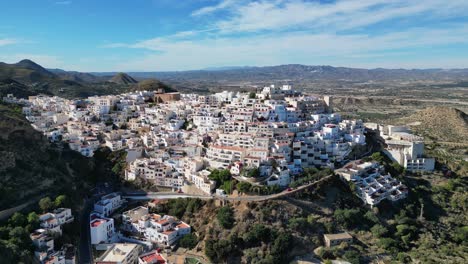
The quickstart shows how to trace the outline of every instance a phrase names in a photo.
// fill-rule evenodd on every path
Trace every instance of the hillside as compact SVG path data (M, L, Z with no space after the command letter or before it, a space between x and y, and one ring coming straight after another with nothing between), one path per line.
M22 82L27 83L31 83L43 81L52 80L56 78L54 74L48 71L41 66L29 60L23 60L15 64L0 63L0 79L6 79L10 78Z
M103 82L107 80L107 76L101 77L96 76L89 73L86 73L74 71L67 71L60 69L46 69L49 71L53 73L63 80L69 80L79 82L94 83Z
M171 88L171 87L157 79L150 79L146 80L139 81L137 85L132 86L131 90L141 91L145 90L150 91L155 91L163 88L164 92L175 92L177 91Z
M439 141L454 142L468 142L468 115L458 109L446 107L430 107L416 113L407 117L401 118L397 123L404 124L410 124L411 128L422 134L430 137Z
M127 85L139 83L136 80L127 74L125 73L118 73L109 80L109 82L110 82L123 85Z
M41 93L51 95L55 95L67 98L80 98L97 95L119 94L135 90L155 90L162 88L166 91L176 91L164 83L158 80L148 80L140 84L133 78L126 74L122 73L116 75L109 81L109 77L95 76L89 73L66 71L59 69L54 69L48 70L37 64L29 60L23 60L14 64L9 64L0 62L0 98L5 95L11 93L18 97L24 97Z
M0 104L0 210L6 209L43 196L65 193L75 201L81 202L82 198L87 194L88 188L94 182L101 179L111 180L111 164L107 162L106 158L109 154L104 149L97 152L94 158L86 158L75 152L57 145L50 144L39 132L35 131L21 113L21 108L8 105Z

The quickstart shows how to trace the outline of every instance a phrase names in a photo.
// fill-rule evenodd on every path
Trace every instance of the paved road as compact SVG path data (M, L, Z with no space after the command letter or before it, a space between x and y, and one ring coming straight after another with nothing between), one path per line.
M253 195L234 197L229 197L201 195L194 195L174 193L157 193L135 194L129 194L123 195L123 198L134 200L166 199L189 198L214 199L228 201L262 201L280 198L286 196L302 191L315 185L326 180L330 179L333 175L329 175L322 178L321 179L299 187L290 191L285 190L285 191L276 194L268 195Z
M85 200L83 209L80 216L80 228L81 228L80 232L79 257L79 263L84 264L91 264L93 259L91 245L90 240L89 217L93 203L92 199L88 199L90 200Z

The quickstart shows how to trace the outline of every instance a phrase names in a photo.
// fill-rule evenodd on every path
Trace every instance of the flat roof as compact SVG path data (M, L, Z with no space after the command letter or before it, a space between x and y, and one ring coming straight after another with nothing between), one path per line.
M330 240L335 240L348 239L352 239L352 237L349 233L345 232L344 233L332 234L324 234L324 237L328 238Z
M128 254L132 251L138 246L137 244L125 243L116 243L106 251L99 261L100 262L122 262Z

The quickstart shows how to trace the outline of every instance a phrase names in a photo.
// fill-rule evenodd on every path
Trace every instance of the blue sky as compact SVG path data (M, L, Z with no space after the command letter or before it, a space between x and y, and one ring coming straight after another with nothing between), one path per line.
M226 66L259 66L298 63L312 65L326 65L371 68L381 67L392 68L468 68L468 0L356 0L334 1L282 0L128 0L5 0L0 2L0 61L12 63L28 57L46 67L85 71L151 71L184 70Z

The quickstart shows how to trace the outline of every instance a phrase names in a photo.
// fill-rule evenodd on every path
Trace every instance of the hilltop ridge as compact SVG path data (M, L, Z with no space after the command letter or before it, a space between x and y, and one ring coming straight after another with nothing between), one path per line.
M415 130L424 135L429 135L440 141L459 142L468 142L468 115L459 109L448 107L437 106L433 107L430 107L415 113L407 117L401 118L398 123L408 123Z
M122 72L121 72L117 74L110 79L109 82L126 85L139 83L139 82L127 74Z

